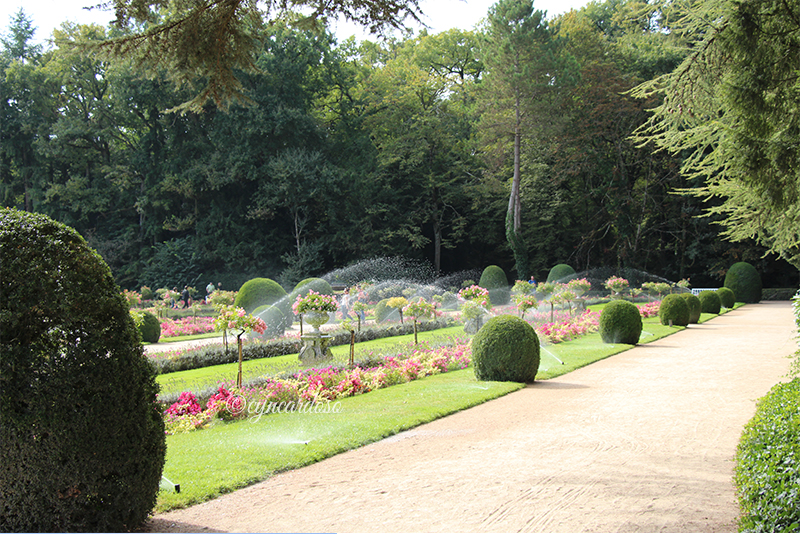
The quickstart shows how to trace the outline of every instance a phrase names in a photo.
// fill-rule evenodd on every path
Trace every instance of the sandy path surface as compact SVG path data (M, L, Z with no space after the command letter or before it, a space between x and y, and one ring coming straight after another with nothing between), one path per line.
M155 517L148 526L155 531L241 531L248 532L327 531L350 532L502 532L525 531L568 532L705 532L734 531L738 510L732 482L733 457L743 425L754 415L755 401L786 376L795 347L793 319L789 302L767 302L745 307L650 344L644 345L553 380L537 383L515 393L301 469L288 472L206 503Z

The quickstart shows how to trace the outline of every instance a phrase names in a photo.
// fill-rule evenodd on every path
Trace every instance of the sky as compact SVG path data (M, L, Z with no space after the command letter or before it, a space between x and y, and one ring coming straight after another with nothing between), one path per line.
M103 0L3 0L0 4L0 32L6 34L12 17L22 8L32 18L37 30L35 40L40 42L49 37L53 29L59 27L66 20L83 24L96 23L105 25L114 18L112 13L99 10L85 11L84 7L98 4ZM429 33L437 33L451 28L472 29L485 16L489 8L497 0L420 0L420 6L424 14L423 21L430 26ZM587 4L589 0L534 0L534 7L547 12L548 16L554 16ZM369 37L356 26L339 22L333 29L341 41L353 34L360 40Z

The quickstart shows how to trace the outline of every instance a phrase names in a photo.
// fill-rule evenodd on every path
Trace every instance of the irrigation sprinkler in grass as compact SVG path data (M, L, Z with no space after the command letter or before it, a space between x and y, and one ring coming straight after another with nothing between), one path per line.
M161 479L171 486L172 486L175 492L176 493L180 493L180 484L176 484L169 480L169 479L162 475Z

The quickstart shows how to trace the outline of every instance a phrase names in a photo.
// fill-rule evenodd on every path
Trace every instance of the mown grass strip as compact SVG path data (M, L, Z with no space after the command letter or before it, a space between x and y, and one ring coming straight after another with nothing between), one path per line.
M202 502L217 496L265 479L276 473L308 465L342 452L353 449L520 389L522 384L507 382L477 382L472 368L438 375L344 399L328 406L340 409L339 413L271 413L257 419L228 423L220 422L207 429L167 437L167 457L164 474L172 483L180 484L181 492L176 493L166 485L159 494L157 511L161 512ZM318 407L323 410L326 405L319 403Z
M231 363L159 375L157 381L161 387L161 393L165 395L185 391L197 391L214 386L220 382L235 380L238 372L238 363ZM270 376L283 372L298 370L302 368L296 354L253 360L243 362L243 377L245 381L262 376ZM413 334L362 342L355 345L355 358L363 357L371 352L390 354L413 342ZM418 337L420 342L466 336L462 327L458 326L426 332L419 332ZM331 347L335 362L326 362L325 366L335 363L346 364L349 358L350 345ZM230 350L237 351L235 340Z

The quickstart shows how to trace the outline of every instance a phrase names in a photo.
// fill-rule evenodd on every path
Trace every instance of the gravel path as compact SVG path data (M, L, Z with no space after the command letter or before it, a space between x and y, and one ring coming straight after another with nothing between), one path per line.
M795 347L792 308L787 301L749 305L651 344L643 345L558 378L538 383L506 396L304 468L274 476L264 482L190 508L156 516L148 525L152 531L337 532L703 532L736 531L737 506L732 481L733 457L743 425L753 416L756 400L786 376Z

